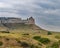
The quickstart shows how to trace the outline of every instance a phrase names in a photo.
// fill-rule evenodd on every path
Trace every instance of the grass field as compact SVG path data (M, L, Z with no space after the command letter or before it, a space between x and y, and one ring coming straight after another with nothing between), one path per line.
M50 31L46 31L47 30L39 29L40 28L34 25L31 26L31 25L20 25L18 24L17 26L15 25L14 26L4 27L6 29L8 28L9 32L6 32L8 30L0 31L0 48L60 48L60 33L59 32L50 32ZM1 28L2 30L3 28ZM34 37L36 37L34 38ZM5 32L4 31L5 31ZM49 33L49 34L48 34Z
M59 36L60 33L52 33L52 35L47 35L47 31L44 35L44 32L40 32L39 34L39 32L29 33L30 32L26 33L21 32L19 33L15 33L18 31L16 30L15 32L11 33L0 33L0 37L2 38L6 38L11 39L11 42L10 43L15 40L18 40L22 42L26 42L30 45L34 44L32 45L37 46L39 47L37 48L46 48L46 47L51 45L55 42L58 42L60 39L60 34ZM33 39L34 36L38 36L44 38L48 38L51 42L47 44L44 44L40 42L37 40ZM19 46L21 45L12 45L8 44L11 45L7 47L14 48L18 48L16 47L20 48L24 48ZM40 43L42 45L37 44ZM59 37L54 37L57 36ZM35 46L34 48L36 48ZM14 40L13 41L13 39L14 39ZM4 42L5 42L5 41L4 40ZM7 42L7 41L6 40L6 42ZM13 44L14 44L14 43L13 42ZM32 48L32 47L31 46L31 48Z

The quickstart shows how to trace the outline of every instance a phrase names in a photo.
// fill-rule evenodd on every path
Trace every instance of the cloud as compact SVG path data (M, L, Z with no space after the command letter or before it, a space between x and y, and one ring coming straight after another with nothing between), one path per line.
M6 3L0 2L0 8L10 8L11 6L11 5Z

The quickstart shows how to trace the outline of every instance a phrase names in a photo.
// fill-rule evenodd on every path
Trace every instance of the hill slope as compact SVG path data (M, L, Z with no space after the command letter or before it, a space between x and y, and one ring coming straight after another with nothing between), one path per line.
M15 23L17 24L13 23L15 24L9 23L10 24L6 23L7 24L0 24L0 28L4 29L2 31L10 30L8 31L13 32L17 32L22 33L20 32L29 33L42 32L47 32L47 31L42 29L36 25L34 23L33 25L23 24Z
M60 37L60 33L56 33L55 31L55 33L51 33L51 35L46 34L49 32L47 31L42 29L36 25L32 25L22 24L0 24L0 30L3 30L1 31L0 31L0 48L6 48L4 47L11 48L54 48L56 45L56 48L60 48L59 45ZM11 33L5 33L7 32L1 33L3 31L8 31L7 30ZM3 47L1 44L1 43L3 43Z

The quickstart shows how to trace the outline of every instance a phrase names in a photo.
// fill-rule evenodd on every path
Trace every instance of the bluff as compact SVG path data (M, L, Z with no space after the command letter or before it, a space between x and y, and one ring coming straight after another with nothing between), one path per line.
M39 27L35 24L35 19L32 17L25 19L26 20L19 18L10 18L12 17L7 18L3 17L5 18L1 17L0 20L0 31L9 31L13 32L11 31L16 32L39 32L43 30L44 32L44 30Z
M0 17L0 23L5 23L3 24L8 23L18 23L22 24L20 23L29 24L35 24L35 21L33 17L32 17L25 19L18 18L10 17Z

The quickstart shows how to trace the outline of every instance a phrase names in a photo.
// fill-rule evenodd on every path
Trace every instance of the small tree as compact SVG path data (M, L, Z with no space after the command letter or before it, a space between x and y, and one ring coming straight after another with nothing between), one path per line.
M52 35L53 34L49 31L48 30L48 35Z

